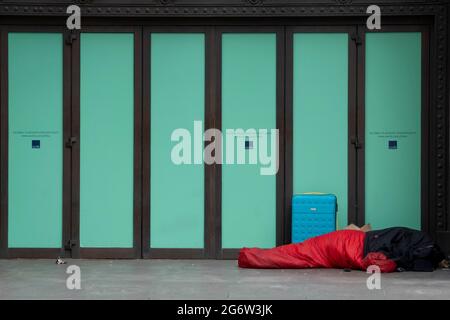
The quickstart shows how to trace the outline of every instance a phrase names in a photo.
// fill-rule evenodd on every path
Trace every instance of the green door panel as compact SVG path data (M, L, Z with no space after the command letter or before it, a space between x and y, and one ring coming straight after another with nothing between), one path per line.
M9 145L8 166L8 247L13 248L60 248L62 244L62 204L63 92L63 35L56 33L8 33L8 100L9 118L8 141Z
M342 228L347 224L348 174L348 43L348 33L295 33L293 40L294 49L293 62L293 187L294 194L309 192L320 192L336 194L338 202L338 227Z
M225 145L231 137L225 134L227 129L276 129L276 33L229 33L222 36L222 130L224 134L224 145L223 161L226 161ZM260 175L260 165L250 164L247 159L247 164L222 164L222 248L239 248L244 246L271 247L276 246L276 175ZM256 140L253 145L258 145Z
M151 191L150 207L151 213L150 247L155 248L204 248L204 167L202 163L194 164L174 164L171 159L172 148L178 143L171 141L171 135L175 129L183 128L188 130L193 137L194 121L203 121L205 104L205 35L201 33L153 33L151 37ZM202 131L199 138L202 139Z
M128 248L133 247L133 180L134 120L134 35L127 33L82 33L80 40L81 69L80 96L80 247L111 248L109 247Z
M371 223L374 228L381 228L395 226L402 226L420 229L421 225L421 69L421 33L410 32L406 33L366 33L366 90L365 153L366 161L365 168L366 222ZM389 141L397 142L397 148L389 149Z

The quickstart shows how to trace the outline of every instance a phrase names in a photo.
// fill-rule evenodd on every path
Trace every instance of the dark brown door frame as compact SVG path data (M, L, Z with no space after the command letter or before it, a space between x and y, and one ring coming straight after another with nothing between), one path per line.
M216 108L216 128L222 131L222 34L227 33L275 33L277 41L276 46L277 55L276 62L276 81L277 85L276 92L276 125L279 132L279 169L276 178L276 245L283 245L285 236L283 226L285 218L284 201L285 157L285 97L284 93L285 87L285 28L278 26L222 26L215 29L215 39L216 47L215 56L217 60L216 85L216 98L215 102ZM221 166L218 166L216 174L215 211L215 245L216 259L236 259L238 255L240 248L230 249L222 249L222 173Z
M217 168L217 164L210 165L204 164L204 249L184 248L151 248L150 232L151 216L150 203L151 183L150 185L151 166L150 162L151 156L151 138L150 134L151 112L151 94L150 90L151 78L151 33L201 33L205 35L205 120L205 130L215 127L215 115L213 102L214 94L213 76L216 66L212 52L213 44L213 33L212 28L197 26L154 26L144 28L143 37L143 142L143 167L142 204L142 254L144 258L176 259L201 259L214 257L214 246L213 248L215 234L214 229L214 211L215 183Z
M358 47L357 64L358 68L357 73L357 135L361 146L358 150L357 161L357 184L358 194L357 198L358 208L355 221L359 225L365 224L365 55L366 33L373 32L420 32L422 36L422 67L421 83L422 87L421 130L421 220L422 230L430 233L434 235L434 223L430 220L435 215L429 214L431 209L430 202L430 191L429 187L436 184L430 180L430 162L433 157L431 151L436 149L435 147L431 148L432 143L430 140L430 112L431 114L430 104L430 33L428 25L387 25L383 24L381 30L368 30L365 25L358 25Z
M142 156L142 90L141 86L142 82L142 30L140 27L114 26L83 26L81 33L134 33L134 154L134 165L133 174L134 178L133 209L133 248L84 248L80 247L80 145L82 141L73 145L72 172L72 179L73 183L72 192L72 257L77 258L141 258L141 189L142 183L141 178ZM72 47L72 66L73 70L72 85L72 116L73 120L72 137L75 137L79 142L80 132L80 37L79 32L75 32Z
M71 77L71 51L69 46L67 46L64 40L67 29L63 27L41 26L1 26L1 51L0 55L1 59L1 106L0 129L1 151L0 163L1 179L0 190L1 194L0 217L0 257L5 258L42 258L71 257L70 251L65 250L65 246L70 236L70 206L71 200L70 196L71 184L71 150L64 146L63 151L63 186L62 231L61 248L9 248L8 243L8 133L8 34L13 32L28 33L58 33L62 35L64 41L62 45L63 57L63 138L62 144L70 137L71 123L71 105L70 101L71 97L70 83Z
M356 173L355 169L357 160L357 155L355 141L357 126L356 87L356 49L357 43L355 40L357 30L355 26L297 26L288 28L286 34L286 138L285 142L286 148L286 154L285 177L286 175L284 204L286 213L285 226L285 243L291 243L291 235L292 221L290 213L292 212L293 178L293 145L294 141L293 126L293 68L294 64L293 49L293 37L294 33L348 33L348 137L347 141L348 152L348 222L355 222L355 218L357 214L357 207L356 198L357 192Z

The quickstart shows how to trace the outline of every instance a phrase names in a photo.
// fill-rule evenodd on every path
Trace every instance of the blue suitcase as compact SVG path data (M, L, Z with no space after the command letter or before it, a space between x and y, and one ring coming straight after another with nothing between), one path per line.
M309 238L317 236L337 230L336 229L337 197L334 194L327 194L309 193L305 194L294 195L292 199L292 242L295 243L301 242Z

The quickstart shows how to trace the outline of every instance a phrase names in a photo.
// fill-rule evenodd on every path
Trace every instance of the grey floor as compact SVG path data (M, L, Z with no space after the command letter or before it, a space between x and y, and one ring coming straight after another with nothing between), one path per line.
M381 275L381 290L368 290L366 284L368 274L359 271L345 272L341 270L250 270L237 268L236 261L180 260L68 260L68 265L56 265L53 260L0 260L0 299L450 299L450 270L439 270L432 273L398 273ZM66 268L71 264L79 265L81 272L81 290L68 290L66 286Z

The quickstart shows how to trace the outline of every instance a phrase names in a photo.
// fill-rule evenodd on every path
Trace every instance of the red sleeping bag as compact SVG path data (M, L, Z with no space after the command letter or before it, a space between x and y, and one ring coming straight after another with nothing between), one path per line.
M301 243L289 244L270 249L248 248L241 249L238 260L239 267L245 268L336 268L366 270L368 266L373 265L379 266L381 272L392 272L396 269L396 265L394 261L387 259L383 253L370 253L363 258L365 233L361 231L353 230L340 230L309 239Z

